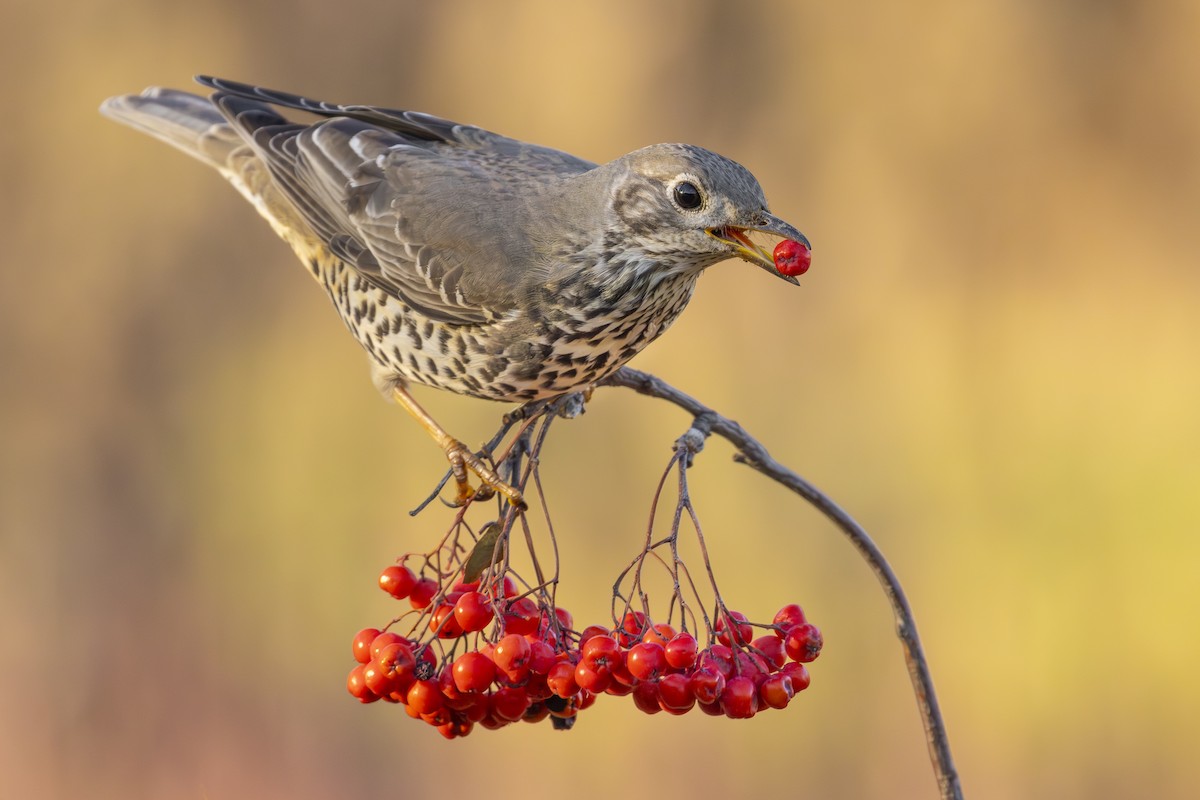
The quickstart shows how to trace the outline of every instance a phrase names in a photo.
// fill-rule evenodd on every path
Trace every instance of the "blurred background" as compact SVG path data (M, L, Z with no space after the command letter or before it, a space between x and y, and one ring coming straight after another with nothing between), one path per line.
M445 465L435 446L371 387L364 356L287 248L217 174L95 112L103 97L159 85L185 88L199 71L334 100L420 109L603 161L654 141L693 141L741 161L759 177L775 210L813 240L815 263L798 290L738 261L711 269L683 319L635 362L733 417L860 519L895 564L920 623L968 797L1195 797L1200 734L1200 535L1200 224L1200 5L1189 2L685 2L592 4L301 0L295 3L5 2L0 8L3 282L0 297L0 798L319 798L477 789L493 797L666 797L773 792L832 798L934 797L923 736L887 604L868 570L830 524L711 443L692 475L694 495L727 600L757 620L796 600L826 632L812 687L787 710L744 721L640 715L628 701L603 697L568 735L528 725L448 743L392 706L358 706L343 689L354 631L389 620L395 606L373 583L398 553L430 547L449 521L444 512L406 516ZM582 624L605 620L612 578L639 547L655 479L688 418L666 404L610 388L597 393L583 418L558 425L543 465L562 548L561 600ZM418 395L466 442L485 440L506 407L424 391Z

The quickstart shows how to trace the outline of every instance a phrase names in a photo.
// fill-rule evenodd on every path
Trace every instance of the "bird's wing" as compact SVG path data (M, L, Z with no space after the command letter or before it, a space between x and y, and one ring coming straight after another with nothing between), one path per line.
M274 180L328 248L371 282L432 319L452 324L482 324L502 315L513 307L518 289L511 281L488 281L487 274L511 276L535 256L518 223L527 196L548 180L589 170L594 164L562 152L513 140L487 131L416 112L331 104L234 82L202 77L197 80L218 90L211 100L265 161ZM306 111L331 118L312 125L284 123L266 104Z

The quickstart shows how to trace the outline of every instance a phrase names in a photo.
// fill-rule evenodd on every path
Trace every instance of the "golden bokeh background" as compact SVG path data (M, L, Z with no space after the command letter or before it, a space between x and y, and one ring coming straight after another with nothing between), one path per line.
M783 793L816 798L933 797L934 789L917 714L884 598L864 565L823 519L710 444L693 475L695 496L727 599L756 619L795 599L826 630L812 688L788 710L746 722L639 715L626 700L602 699L568 735L529 725L448 743L391 706L358 707L342 688L354 631L386 620L393 607L372 581L398 552L430 546L446 518L405 515L442 467L436 447L372 389L363 356L286 248L215 173L95 112L103 97L211 73L335 100L421 109L603 161L655 141L694 141L745 163L761 180L775 210L814 241L815 265L796 290L740 262L712 269L682 321L635 362L736 418L863 522L895 564L918 616L968 797L1194 798L1200 738L1200 273L1200 4L1175 0L1083 2L761 3L206 2L3 2L0 43L3 287L0 294L0 798L221 798L479 795L649 798ZM611 388L597 393L584 417L558 426L544 464L562 547L561 601L584 623L604 618L611 579L637 548L655 478L687 417L666 405ZM489 435L503 407L424 391L419 396L470 443Z

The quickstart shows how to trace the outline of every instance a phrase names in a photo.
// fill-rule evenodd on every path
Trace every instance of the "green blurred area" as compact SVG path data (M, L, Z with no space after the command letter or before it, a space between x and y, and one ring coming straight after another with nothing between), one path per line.
M95 113L103 97L212 73L333 100L420 109L603 161L654 141L693 141L741 161L760 177L774 210L813 240L815 265L797 290L739 262L713 268L681 322L634 362L735 418L862 521L894 563L917 614L969 797L1193 797L1199 744L1200 480L1200 224L1200 5L1185 2L769 3L232 3L8 3L0 33L5 119L0 160L4 279L0 297L0 798L315 798L478 790L490 796L658 797L783 792L811 797L932 797L923 737L885 601L865 566L814 511L743 467L716 441L699 457L692 488L726 599L758 620L796 600L826 631L811 688L788 709L747 722L640 715L628 701L603 697L568 735L529 725L448 743L391 706L358 707L343 690L353 632L393 613L374 577L397 553L431 546L450 521L441 512L406 516L444 467L436 447L371 388L364 357L286 247L215 173ZM687 417L662 403L606 388L578 421L559 423L543 463L562 555L560 598L582 625L605 618L612 579L639 547L655 482ZM424 391L418 397L468 443L487 438L505 407Z

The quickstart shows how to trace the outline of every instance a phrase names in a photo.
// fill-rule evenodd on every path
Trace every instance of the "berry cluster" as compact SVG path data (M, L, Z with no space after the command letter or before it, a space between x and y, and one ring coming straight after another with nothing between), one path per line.
M363 704L383 700L404 705L409 715L427 722L449 739L467 735L476 724L493 730L517 721L537 722L549 718L557 728L570 728L578 712L590 706L599 694L630 696L642 712L682 714L696 707L708 714L746 719L767 708L784 708L811 680L805 664L819 656L823 638L795 603L780 609L764 635L754 638L754 627L741 613L718 606L715 628L706 632L704 648L693 633L650 620L643 612L628 611L613 630L596 624L576 632L569 611L552 605L544 591L519 592L513 577L456 583L444 590L438 580L418 576L405 565L393 565L382 571L379 585L393 597L407 599L418 619L407 636L367 627L353 638L353 653L358 664L349 672L349 692Z

